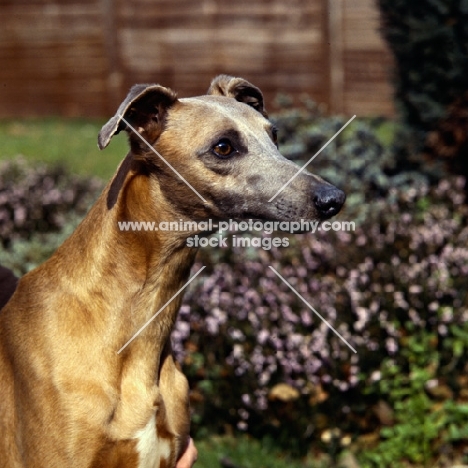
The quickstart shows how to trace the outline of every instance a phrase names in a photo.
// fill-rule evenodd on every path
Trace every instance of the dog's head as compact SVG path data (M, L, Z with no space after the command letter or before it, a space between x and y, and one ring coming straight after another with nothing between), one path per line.
M210 218L221 219L238 219L251 218L284 221L303 219L311 220L326 219L338 213L346 199L344 193L319 177L299 168L280 154L277 145L276 127L268 120L261 91L244 79L221 75L213 80L206 95L198 97L179 99L172 90L158 85L137 85L133 87L113 118L102 128L97 141L101 149L107 146L113 135L124 129L128 132L131 148L130 157L145 175L154 179L162 195L180 217L198 220Z

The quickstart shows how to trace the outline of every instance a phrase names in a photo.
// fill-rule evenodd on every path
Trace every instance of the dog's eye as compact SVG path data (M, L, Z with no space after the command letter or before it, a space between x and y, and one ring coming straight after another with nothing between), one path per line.
M213 147L213 151L217 157L224 158L224 159L230 157L233 153L237 152L236 151L229 140L227 139L222 139Z

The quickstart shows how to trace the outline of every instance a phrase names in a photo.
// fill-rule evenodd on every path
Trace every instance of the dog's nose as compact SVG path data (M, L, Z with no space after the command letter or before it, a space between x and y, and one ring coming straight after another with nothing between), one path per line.
M315 192L313 200L314 204L322 218L329 218L333 216L339 212L345 202L346 196L344 192L332 186L320 186Z

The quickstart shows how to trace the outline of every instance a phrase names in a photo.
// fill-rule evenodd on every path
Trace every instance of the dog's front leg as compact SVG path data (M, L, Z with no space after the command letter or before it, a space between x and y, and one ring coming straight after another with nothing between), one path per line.
M170 340L168 341L161 357L161 363L159 383L162 399L164 403L164 412L158 413L157 418L158 438L161 440L165 438L168 439L171 445L171 453L174 458L168 466L173 466L183 453L189 444L190 422L189 395L189 387L187 379L177 366L173 358Z
M160 390L156 381L157 375L148 368L147 363L147 350L143 339L133 344L131 351L125 354L120 377L117 402L108 426L107 431L108 436L114 440L121 440L134 438L138 431L145 427L150 419L156 414L160 399Z

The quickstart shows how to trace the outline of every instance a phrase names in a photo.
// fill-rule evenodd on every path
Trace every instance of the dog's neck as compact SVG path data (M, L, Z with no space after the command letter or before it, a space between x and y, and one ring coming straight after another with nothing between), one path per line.
M69 282L75 294L88 298L92 296L102 299L102 314L111 313L119 315L108 319L120 321L128 339L172 298L187 282L197 249L186 247L186 235L176 231L127 231L119 229L119 221L151 222L178 221L158 192L155 180L129 172L122 186L116 204L110 208L106 202L112 182L108 185L85 219L50 261L68 264L57 266L59 271L68 271L68 276L58 280L64 283ZM141 335L162 344L166 341L175 321L183 294L181 293L165 307L151 325ZM79 252L73 259L65 252ZM114 343L117 348L125 343Z
M162 363L170 351L170 336L184 293L176 294L187 282L197 249L187 247L182 235L176 232L119 231L118 221L126 220L143 221L169 221L163 200L157 200L157 189L143 184L155 184L154 180L129 174L113 207L109 208L107 202L110 183L81 224L49 260L39 268L33 278L50 278L59 295L69 294L70 300L83 303L82 310L90 313L81 318L87 330L94 334L93 347L88 356L90 366L103 366L102 385L110 384L110 394L117 385L119 396L108 425L108 435L117 440L130 438L150 420L159 397L158 385ZM66 323L68 311L62 309L54 311L57 322ZM148 321L148 326L138 333ZM158 311L159 315L151 320ZM137 334L136 338L126 345Z

